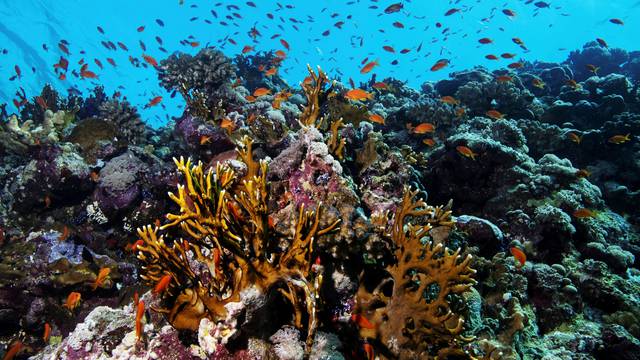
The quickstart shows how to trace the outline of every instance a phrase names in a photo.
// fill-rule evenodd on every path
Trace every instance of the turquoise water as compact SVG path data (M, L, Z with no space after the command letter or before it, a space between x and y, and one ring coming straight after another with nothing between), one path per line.
M245 1L186 1L181 5L179 0L93 1L67 0L1 0L0 8L0 103L9 103L9 112L15 111L12 101L21 86L28 97L37 95L45 82L64 92L72 88L85 94L97 84L104 85L108 93L119 91L138 107L145 121L154 126L162 125L172 116L179 116L183 105L180 97L170 98L165 90L158 86L156 71L151 67L135 67L129 60L130 56L141 60L143 52L159 61L175 51L195 53L206 45L221 48L229 57L239 54L246 45L254 46L257 51L284 49L279 39L284 39L291 45L281 69L279 74L294 87L306 74L306 64L321 65L332 77L347 82L350 77L356 82L368 80L374 72L379 80L390 75L417 87L424 81L445 78L449 72L480 65L495 69L519 59L557 62L565 60L570 51L581 47L585 42L601 38L611 46L632 50L637 42L633 35L639 31L640 1L549 1L548 7L535 1L403 1L401 11L385 14L384 9L398 1L254 1L254 8ZM60 80L52 67L64 55L69 61L69 72L66 80ZM83 80L72 75L73 70L79 72L83 58L98 78ZM368 74L360 75L363 59L378 60L381 64ZM438 59L449 59L449 67L432 73L430 68ZM514 60L488 60L484 56L492 54L500 58L501 53L514 53ZM142 109L154 96L163 96L162 106ZM108 50L103 42L123 43L128 50ZM58 45L62 41L68 42L69 55L64 54ZM521 38L528 50L523 49L511 40L515 37ZM253 40L249 34L253 26L262 35ZM21 77L10 81L16 73L15 66L20 67ZM504 9L515 11L516 17L505 16ZM486 37L493 41L489 44L480 44L478 40ZM395 53L383 50L383 46L393 46ZM612 18L623 20L623 25L611 23ZM444 16L449 9L460 9L449 16ZM199 43L193 47L182 40ZM114 59L115 67L108 63L107 58ZM142 51L140 41L146 45L146 51ZM96 64L95 59L102 63L103 70ZM404 49L410 50L405 54L399 52Z

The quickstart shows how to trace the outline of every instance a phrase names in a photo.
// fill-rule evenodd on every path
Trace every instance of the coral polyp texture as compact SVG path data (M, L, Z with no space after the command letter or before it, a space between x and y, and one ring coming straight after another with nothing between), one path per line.
M265 295L276 290L290 303L294 317L294 325L308 332L308 344L310 346L317 326L316 303L320 284L311 270L315 238L328 234L337 229L339 219L321 227L320 220L321 204L313 211L307 210L301 205L293 233L290 237L283 236L274 230L269 218L268 203L267 165L265 161L254 162L251 148L251 140L245 136L240 156L246 166L244 176L240 177L229 165L218 165L205 171L202 164L192 165L190 160L175 160L178 169L184 177L184 184L178 186L177 194L170 193L170 198L180 207L180 214L167 214L168 223L158 228L149 226L139 229L138 233L144 243L138 246L138 257L143 263L141 277L150 285L156 284L165 276L172 276L164 298L169 307L157 310L166 314L170 324L179 329L197 330L205 316L216 323L227 316L227 306L232 303L239 303L243 294L253 289ZM187 238L175 239L168 246L164 235L158 235L158 230L168 230L178 226ZM303 315L308 319L303 325Z

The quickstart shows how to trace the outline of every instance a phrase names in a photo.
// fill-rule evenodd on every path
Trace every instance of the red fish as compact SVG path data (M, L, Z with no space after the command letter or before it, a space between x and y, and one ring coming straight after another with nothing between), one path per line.
M94 79L98 77L94 72L87 70L83 71L82 70L80 74L82 78L87 78Z
M445 16L449 16L454 14L460 11L460 9L456 8L451 8L453 9L449 9L445 14Z
M143 328L142 325L142 319L144 315L145 307L144 301L140 300L139 301L137 305L137 309L135 321L136 338L139 340L141 337Z
M478 40L479 43L484 44L489 44L493 43L492 39L488 38L484 37L486 38L482 38Z
M290 51L290 47L289 43L285 40L283 39L281 39L279 40L283 47L288 51Z
M448 65L450 61L446 60L439 60L429 69L432 71L437 71L442 69Z
M376 60L366 64L360 71L361 74L366 74L370 72L373 68L379 65L378 61Z
M608 48L608 44L607 43L604 39L600 38L596 38L596 40L600 45L601 46L607 48Z
M16 73L16 75L18 78L19 80L21 77L21 70L19 66L15 64L14 69Z
M398 12L403 8L403 4L401 3L395 3L390 5L383 11L387 14L391 14L397 12Z
M518 262L520 265L520 267L523 267L525 265L526 261L526 254L520 249L516 247L512 247L510 250L511 253Z
M45 343L48 342L50 335L51 331L51 327L48 322L47 324L45 321L44 327L43 340Z
M360 314L352 314L351 316L351 320L357 324L359 328L372 329L376 328L375 327L368 319Z
M106 59L108 63L112 65L114 67L116 67L117 66L114 60L115 59L109 58Z
M397 28L404 28L404 26L401 22L395 21L397 22L392 23L393 26Z
M152 98L146 106L145 104L145 108L149 108L154 106L160 103L162 100L163 99L162 96L157 96L153 98Z
M168 274L162 277L158 282L154 288L153 293L155 294L159 294L165 291L168 287L172 280L172 275Z
M23 343L19 340L17 340L9 349L5 354L3 358L3 360L10 360L14 359L17 354L23 350Z
M382 47L384 48L383 49L388 52L393 53L395 53L395 49L393 47L386 45Z
M137 28L137 32L143 32L145 30L145 26L140 26Z
M144 54L142 56L145 61L149 64L154 67L156 67L158 66L158 62L151 56Z
M624 23L621 19L617 18L613 18L609 20L611 23L619 25L624 25Z

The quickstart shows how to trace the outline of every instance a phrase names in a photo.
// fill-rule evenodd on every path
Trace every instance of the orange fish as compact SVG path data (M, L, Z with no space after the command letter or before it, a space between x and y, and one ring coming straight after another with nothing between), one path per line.
M282 59L286 57L286 53L282 50L277 50L275 53L275 54L277 57Z
M153 291L154 294L159 294L165 291L172 280L172 275L168 274L162 277L158 282L155 287Z
M500 83L509 82L510 82L514 79L510 76L506 75L502 75L497 77L496 76L496 81Z
M630 135L630 133L625 134L627 135L615 135L609 138L608 141L609 143L616 144L622 144L631 140Z
M516 247L511 247L510 251L511 253L518 262L520 266L518 267L522 267L525 265L526 261L526 254L520 249Z
M386 83L382 82L377 82L372 85L373 89L386 90L388 89L388 85Z
M492 39L488 38L484 37L486 38L482 38L477 41L481 44L489 44L493 43Z
M590 218L595 216L595 214L592 210L585 208L579 208L572 213L573 216L577 218Z
M460 104L460 101L451 96L444 96L439 99L444 103L452 105L456 105Z
M63 228L63 231L59 238L59 241L64 241L69 238L70 232L69 228L66 224Z
M265 72L265 76L269 76L268 77L275 75L277 72L278 68L274 67L272 67Z
M200 44L200 43L196 41L193 41L189 43L190 46L194 48L199 46Z
M541 80L536 78L533 78L531 84L535 87L542 89L547 85Z
M431 147L435 146L435 140L430 138L425 138L424 140L423 138L423 143L428 146Z
M587 70L591 72L595 75L597 75L597 72L599 69L600 68L592 64L587 64L584 66L588 69Z
M157 96L153 98L152 98L146 106L145 104L145 108L149 108L154 106L158 104L162 101L163 97L161 96Z
M37 96L36 99L36 101L41 108L41 109L45 111L49 108L48 107L46 103L45 99L40 96Z
M369 120L373 121L372 122L380 124L385 125L385 120L381 115L375 114L369 114Z
M143 328L142 325L142 319L144 315L145 310L145 306L144 301L140 300L139 300L137 305L137 309L135 321L136 338L139 340L141 337Z
M156 67L158 66L158 62L151 56L144 54L142 56L145 61L149 64L154 67Z
M211 140L211 136L203 135L201 135L199 141L200 145L204 145L210 142Z
M355 89L349 90L345 95L346 98L352 100L358 100L362 101L366 100L370 100L373 98L373 94L367 92L361 89L357 88Z
M511 69L519 69L524 67L524 64L521 62L516 62L509 64L507 67Z
M94 72L87 70L83 71L82 70L80 74L82 78L87 78L94 79L98 77Z
M9 349L5 354L3 358L3 360L10 360L14 359L17 354L23 350L23 343L19 340L17 340Z
M242 54L245 54L249 52L254 51L255 47L253 46L246 45L242 50Z
M45 322L44 327L43 340L45 343L48 342L50 336L51 330L51 325L50 327L49 323Z
M375 60L368 63L363 67L361 68L360 73L362 74L366 74L370 72L373 68L379 65L379 64L378 60Z
M100 178L99 175L99 173L95 171L91 171L90 173L90 177L93 182L98 182Z
M254 102L256 101L256 97L249 95L248 95L244 97L246 98L245 99L249 102Z
M445 67L449 64L449 61L447 60L440 60L436 62L430 69L432 72L437 71Z
M590 176L591 174L588 170L584 169L580 169L574 174L578 177L581 178L585 178Z
M565 83L568 87L575 89L578 89L582 86L575 81L576 80L570 79L570 80L566 80Z
M51 205L51 199L49 195L45 195L44 200L45 208L49 208Z
M493 110L488 110L486 113L487 116L495 120L503 119L505 115L496 110L491 109Z
M456 109L455 113L456 117L460 117L464 116L466 111L464 107L460 107Z
M410 127L410 132L414 134L423 134L433 132L435 131L435 125L434 125L430 123L422 123L414 127Z
M63 306L72 311L79 305L81 298L81 294L77 292L71 292L68 296L66 302Z
M576 134L572 132L571 132L567 134L567 135L571 141L576 142L574 143L580 144L582 140L582 136Z
M253 93L254 98L255 97L258 97L270 94L272 90L262 87L261 88L257 88Z
M375 353L373 347L370 343L366 342L363 345L363 349L367 357L367 360L374 360L375 358Z
M465 157L470 158L473 160L475 160L475 158L478 154L472 151L469 147L465 146L457 146L456 149L461 155Z
M141 239L138 240L132 244L130 246L131 251L136 251L138 246L140 246L144 245L144 241Z
M359 328L372 329L376 328L375 327L368 319L360 314L352 314L351 316L351 320L357 324Z
M111 270L110 268L101 268L94 282L92 290L96 290L97 288L102 286L109 275Z
M219 126L229 132L233 131L235 128L235 123L231 120L229 118L225 118L223 119L222 119Z
M280 42L287 50L288 51L290 50L290 46L288 42L286 40L282 39L279 40Z

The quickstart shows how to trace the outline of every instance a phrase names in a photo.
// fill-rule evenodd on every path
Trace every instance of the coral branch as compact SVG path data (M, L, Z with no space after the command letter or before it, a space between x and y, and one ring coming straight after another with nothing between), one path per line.
M307 104L304 108L300 118L300 123L305 126L310 126L319 127L318 119L320 114L320 96L323 94L325 85L330 81L327 76L319 66L318 69L318 75L314 72L310 65L307 65L309 73L309 81L303 82L302 87L304 93L307 100Z

